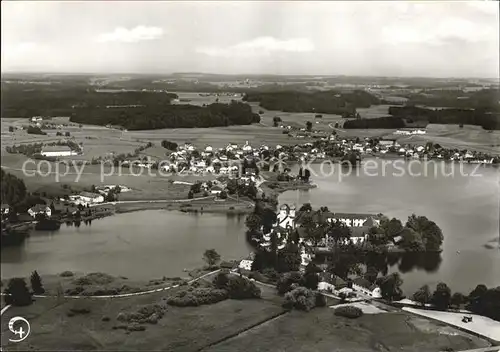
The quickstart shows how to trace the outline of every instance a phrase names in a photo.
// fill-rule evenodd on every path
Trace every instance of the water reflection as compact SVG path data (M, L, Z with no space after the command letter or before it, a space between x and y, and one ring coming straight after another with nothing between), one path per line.
M368 267L376 269L381 275L387 275L391 267L396 267L401 274L412 272L415 270L423 270L428 273L433 273L438 271L442 261L441 253L437 252L432 252L410 253L402 252L400 253L375 253L357 254L358 261ZM317 264L328 262L328 255L317 253L315 260Z

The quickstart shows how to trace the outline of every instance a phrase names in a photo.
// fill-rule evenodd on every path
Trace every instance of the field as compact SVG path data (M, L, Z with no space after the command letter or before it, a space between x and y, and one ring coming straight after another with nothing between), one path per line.
M466 334L445 326L401 312L395 312L380 314L366 314L360 318L352 320L334 315L333 309L315 309L309 313L293 312L266 323L234 338L228 340L208 350L213 351L321 351L399 351L426 352L442 351L446 348L456 351L489 346L486 341Z
M31 323L31 333L26 340L18 344L9 344L6 338L2 338L2 347L11 350L104 350L235 351L423 351L462 350L490 346L489 342L459 331L451 327L392 308L382 314L367 314L355 320L335 316L333 310L327 307L315 309L307 313L295 311L286 313L281 307L282 297L277 296L273 288L261 286L262 300L227 300L211 305L181 308L168 306L165 316L155 324L144 324L146 331L128 332L112 328L121 324L117 319L118 313L132 311L145 304L164 303L164 299L183 287L168 291L133 297L109 299L72 299L56 298L38 299L30 307L11 307L2 317L2 337L9 335L7 323L13 316L22 316ZM68 316L69 310L76 307L90 309L89 314ZM202 281L212 280L203 277Z
M111 327L121 324L116 319L119 312L129 312L144 304L159 303L175 290L148 295L109 300L97 299L80 300L60 299L38 299L32 306L11 308L2 317L2 336L8 335L7 323L12 316L23 316L31 323L31 335L24 341L17 344L8 343L8 339L2 337L2 347L6 347L10 350L99 350L131 350L196 351L245 330L282 312L279 299L273 293L263 292L263 300L228 300L212 305L180 308L176 307L168 307L164 317L156 325L144 324L146 330L128 334L122 330L115 330ZM68 317L67 312L76 305L90 308L90 314ZM101 319L106 316L111 320L106 322Z

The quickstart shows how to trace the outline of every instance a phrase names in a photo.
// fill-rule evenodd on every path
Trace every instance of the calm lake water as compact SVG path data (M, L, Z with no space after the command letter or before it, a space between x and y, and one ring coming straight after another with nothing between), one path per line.
M312 178L319 188L303 191L288 191L280 196L280 203L312 203L313 207L328 206L332 212L382 213L405 221L412 213L427 216L442 228L445 238L442 255L435 257L403 260L393 264L389 271L402 271L405 293L411 293L424 284L434 285L441 281L448 283L452 289L467 292L481 282L489 286L500 286L499 215L499 191L498 170L490 167L482 167L476 171L481 177L463 177L457 169L452 177L443 176L440 171L436 177L431 166L427 176L414 177L410 176L396 177L393 166L386 167L385 176L373 176L377 171L372 169L358 172L339 179L337 172L329 176L319 176L320 165L314 165ZM190 269L203 265L202 254L206 248L214 248L226 259L238 259L247 256L251 250L245 239L244 217L230 217L208 214L198 215L159 210L122 214L94 221L89 226L82 223L79 227L62 225L58 232L33 232L22 247L1 249L2 277L25 275L36 269L43 274L55 274L67 270L85 272L103 272L135 278L153 278L165 276L182 276L185 268ZM449 175L453 164L442 164ZM475 166L467 166L463 172L471 173ZM413 173L419 172L419 166L412 165ZM327 167L323 167L325 173L332 173ZM410 164L405 164L403 169L408 170Z
M434 221L441 227L444 237L443 250L440 263L436 263L435 258L426 258L414 268L406 262L401 262L393 266L390 271L401 271L404 282L404 289L406 293L415 291L424 284L434 285L441 281L445 282L452 288L466 293L477 284L483 283L489 286L500 286L499 220L500 216L499 201L500 193L499 170L489 166L481 166L475 171L477 165L465 165L462 171L458 169L458 164L441 163L435 166L431 163L427 165L427 173L421 164L417 163L402 165L406 175L401 178L400 165L382 165L383 160L377 160L378 168L363 168L347 177L339 178L338 168L333 169L334 173L329 176L320 176L320 165L314 165L313 169L319 176L312 176L318 188L307 191L293 191L282 194L279 201L300 204L309 202L316 208L323 205L335 212L382 213L389 217L396 217L404 223L410 214L423 215ZM333 170L324 166L323 171L329 175ZM410 169L414 175L423 174L415 177L408 175ZM417 267L427 267L426 271ZM381 173L385 168L385 176ZM474 174L479 176L464 176Z

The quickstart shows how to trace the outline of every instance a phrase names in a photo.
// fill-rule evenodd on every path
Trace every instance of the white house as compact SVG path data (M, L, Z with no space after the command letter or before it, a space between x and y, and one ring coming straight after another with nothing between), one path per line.
M238 266L241 270L242 269L246 270L251 271L253 262L253 260L241 260Z
M50 217L52 214L51 208L45 205L38 204L28 209L28 214L34 218L38 215L40 214L44 214L48 217Z
M1 214L4 215L5 215L9 214L10 210L10 206L7 204L1 204Z
M37 123L35 122L40 122L44 119L40 116L35 116L31 118L31 121Z
M216 185L211 188L211 194L218 195L224 190L219 186Z
M248 142L247 140L245 144L242 148L243 151L246 152L250 152L252 151L252 147L248 144Z
M213 149L212 146L208 145L210 146L205 147L205 152L210 153L214 150Z
M72 151L70 147L66 146L47 146L42 149L41 154L42 156L51 157L66 156L77 155L76 151Z
M103 195L96 193L86 192L82 192L79 197L81 201L82 202L86 204L95 204L104 202L104 198Z

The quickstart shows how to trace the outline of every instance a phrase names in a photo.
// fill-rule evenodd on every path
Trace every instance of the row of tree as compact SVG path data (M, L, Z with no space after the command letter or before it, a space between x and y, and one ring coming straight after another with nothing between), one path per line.
M418 291L413 294L413 299L423 305L430 304L436 308L441 310L445 310L451 307L459 309L464 305L469 310L475 313L489 317L496 320L500 321L500 287L488 289L485 285L479 285L466 296L459 292L451 293L451 289L444 283L439 283L436 287L435 291L431 293L429 286L427 285L422 286Z

